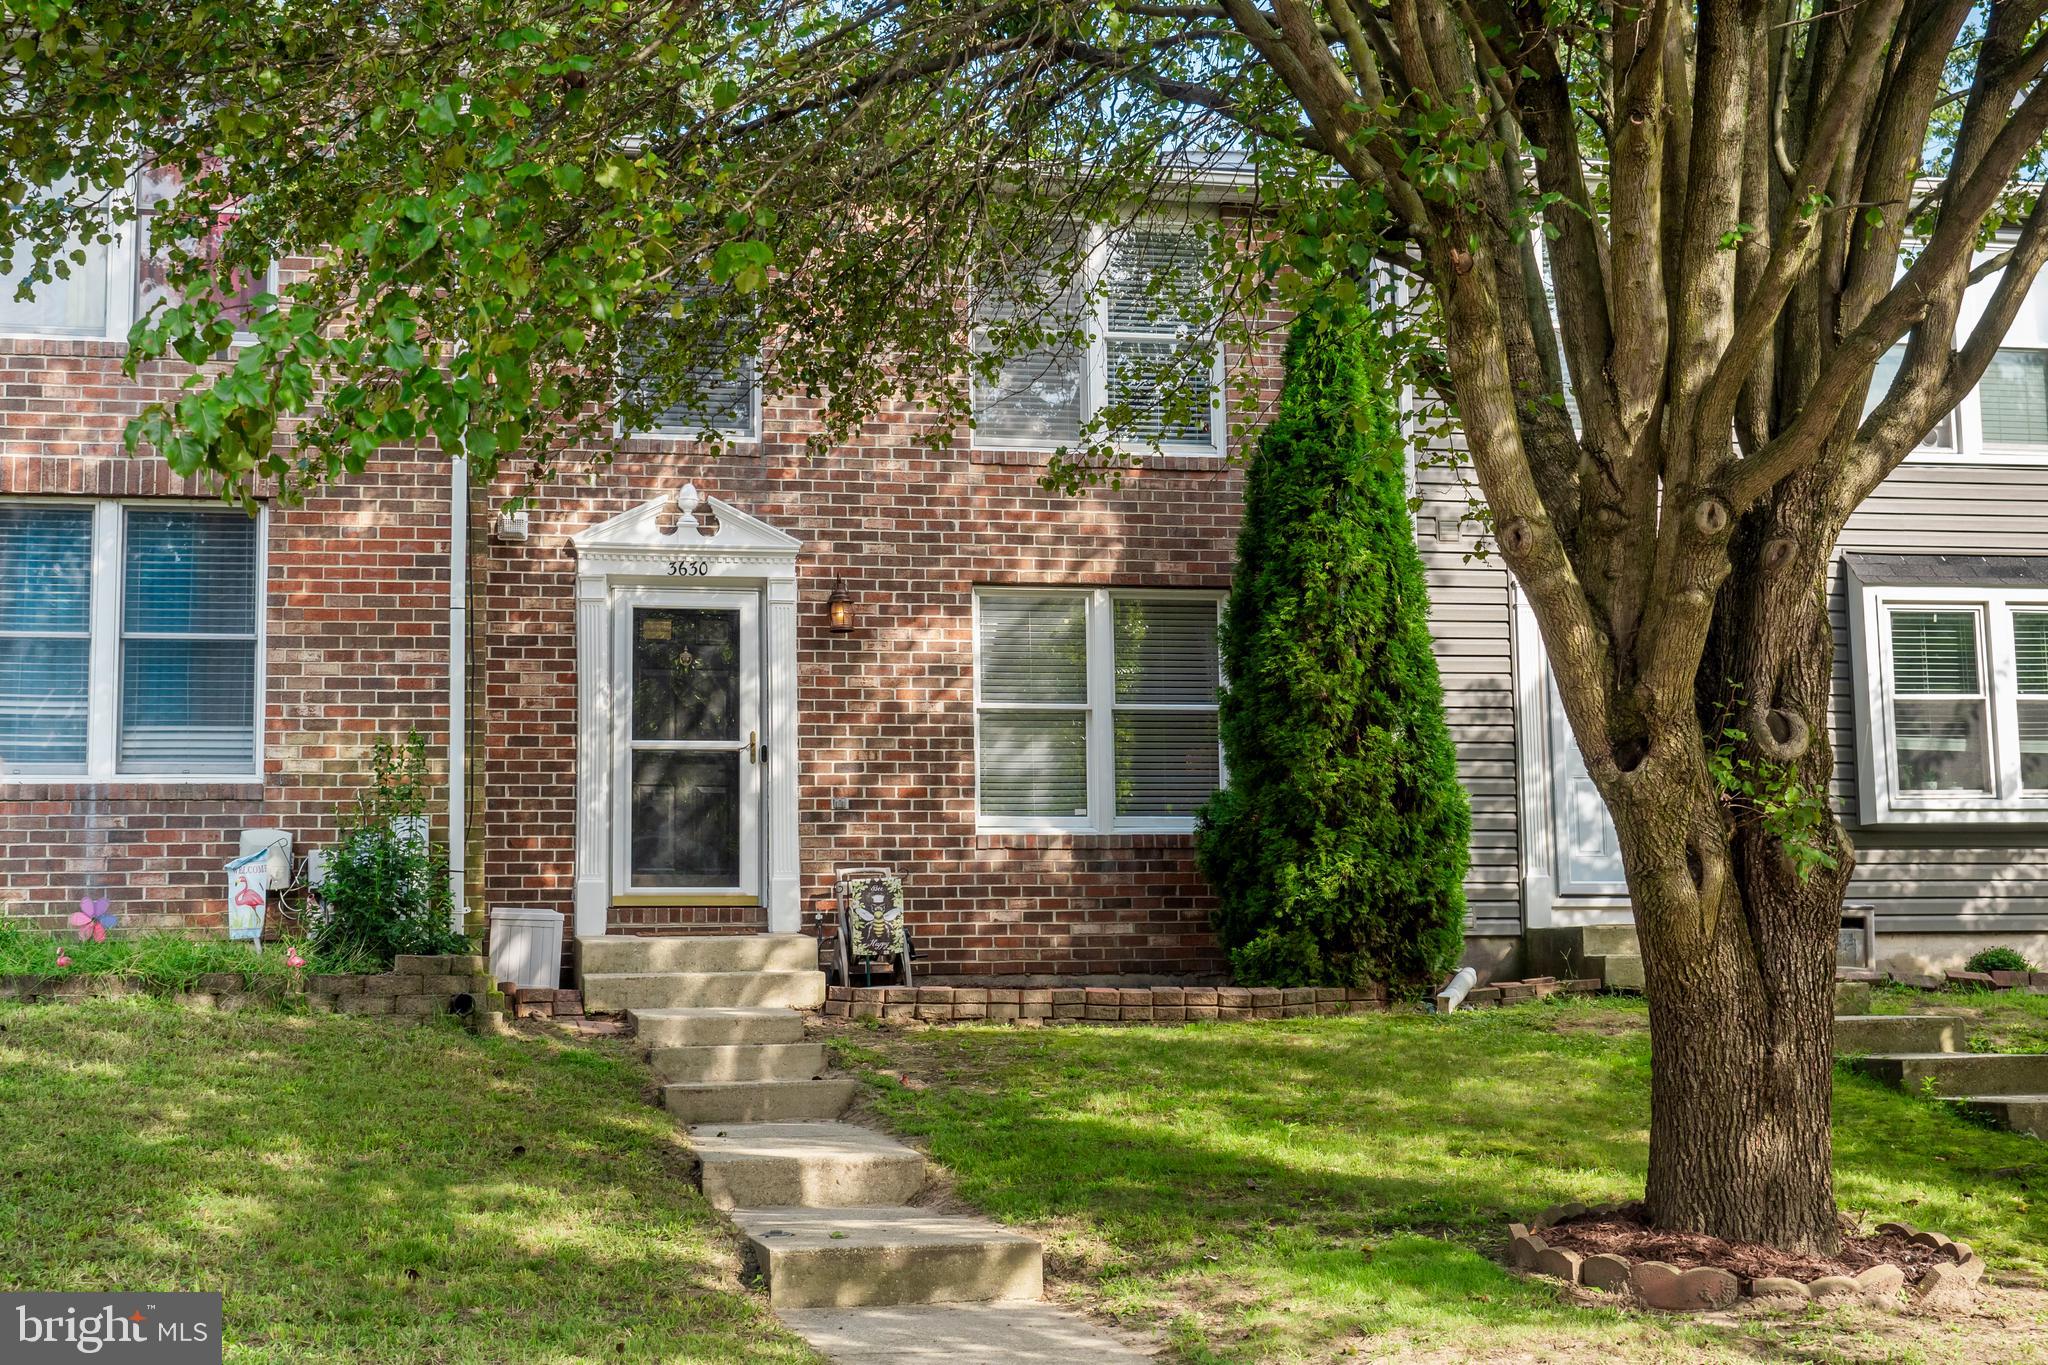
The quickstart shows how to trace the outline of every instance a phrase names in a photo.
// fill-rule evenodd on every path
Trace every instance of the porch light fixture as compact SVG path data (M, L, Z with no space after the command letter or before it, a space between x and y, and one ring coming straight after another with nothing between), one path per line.
M833 590L827 600L828 623L830 630L836 633L850 632L854 628L853 599L846 591L840 579L835 578Z

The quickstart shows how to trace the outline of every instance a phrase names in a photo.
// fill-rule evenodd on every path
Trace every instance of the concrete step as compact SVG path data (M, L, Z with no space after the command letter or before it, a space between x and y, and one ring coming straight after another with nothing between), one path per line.
M1953 1016L1931 1015L1857 1015L1837 1015L1834 1020L1834 1049L1837 1055L1924 1053L1950 1053L1960 1051L1965 1041L1965 1032L1961 1020Z
M1581 959L1581 977L1600 979L1606 989L1640 992L1644 989L1645 975L1641 957L1633 954L1587 955Z
M699 1183L708 1201L716 1208L825 1207L900 1205L915 1197L925 1184L925 1160L919 1152L871 1129L839 1122L796 1122L697 1126L689 1134L699 1161Z
M779 1006L797 1009L812 1009L823 1005L826 985L824 973L814 970L772 971L621 973L586 973L581 977L585 1011L609 1012L669 1008L714 1008Z
M653 1048L648 1057L656 1078L664 1082L719 1082L803 1080L815 1078L826 1069L824 1044L799 1042L779 1044L747 1044Z
M1872 984L1867 981L1839 981L1834 982L1834 1013L1837 1018L1852 1016L1867 1016L1871 1013Z
M1952 1102L1961 1108L1968 1109L2008 1130L2048 1140L2048 1094L2026 1094L2022 1095L1978 1095L1954 1097Z
M907 1207L871 1207L846 1209L777 1208L736 1210L733 1216L742 1233L750 1259L763 1276L775 1309L842 1307L1039 1299L1042 1294L1042 1254L1039 1242L984 1220Z
M1155 1365L1160 1358L1151 1350L1134 1347L1077 1313L1048 1303L1010 1301L997 1303L799 1310L780 1313L781 1320L836 1365Z
M577 940L578 963L582 972L604 974L667 972L704 973L719 972L806 971L818 969L818 940L804 934L655 936L613 935Z
M711 1082L672 1083L662 1086L663 1104L672 1115L685 1124L741 1124L837 1119L853 1097L858 1082L847 1077L785 1081Z
M661 1008L629 1011L638 1039L652 1047L720 1046L749 1044L772 1045L802 1042L805 1036L804 1016L785 1006L689 1009L683 1008Z
M1587 959L1603 957L1640 957L1640 948L1634 925L1623 923L1532 929L1525 938L1530 973L1576 979L1594 976Z
M1880 1054L1849 1059L1849 1066L1860 1072L1913 1093L1927 1091L1945 1097L2023 1096L2048 1093L2048 1054L1983 1054L1934 1052L1930 1053Z

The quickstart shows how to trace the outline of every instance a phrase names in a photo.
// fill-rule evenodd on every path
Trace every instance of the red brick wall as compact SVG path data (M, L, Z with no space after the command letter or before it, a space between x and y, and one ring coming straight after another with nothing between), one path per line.
M1042 457L921 448L916 418L875 420L859 440L819 457L802 453L803 410L770 404L767 441L712 454L692 441L624 441L593 485L557 486L533 506L527 543L493 542L488 497L473 507L473 750L479 769L472 858L482 858L483 904L571 907L576 707L572 534L688 480L800 537L800 815L806 907L828 895L837 866L885 861L904 873L925 970L940 974L1191 974L1221 969L1187 835L977 835L973 805L972 596L978 584L1227 587L1241 480L1222 460L1164 459L1108 489L1073 497L1041 491ZM304 508L270 508L263 781L235 787L0 785L0 913L55 918L87 891L111 894L126 923L220 925L219 870L246 824L282 824L306 847L325 843L354 797L369 740L418 726L440 757L446 734L447 466L429 453L398 452ZM0 493L202 497L155 461L130 461L119 447L122 422L177 382L168 366L123 379L118 343L0 340ZM617 909L616 930L728 932L762 927L758 908ZM840 578L857 598L857 629L839 636L826 630L823 601Z
M326 843L365 775L364 756L371 738L419 728L438 752L446 743L448 481L445 462L426 454L394 451L362 476L299 508L269 508L265 704L262 780L223 786L140 779L99 786L73 781L0 782L0 912L57 927L83 894L106 894L126 926L223 929L225 918L221 865L237 854L240 829L271 824L291 830L302 848ZM204 498L203 487L174 478L159 459L129 459L121 449L121 427L144 403L175 392L180 370L150 365L133 381L120 374L124 345L106 342L0 339L0 494Z

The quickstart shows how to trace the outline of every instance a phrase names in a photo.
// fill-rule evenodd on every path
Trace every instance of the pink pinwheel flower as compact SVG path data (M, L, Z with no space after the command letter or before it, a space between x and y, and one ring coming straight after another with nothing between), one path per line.
M79 911L72 914L69 921L80 941L106 942L107 930L115 926L116 918L109 909L109 899L103 896L97 899L88 896L81 898Z
M56 961L56 966L60 968L68 968L71 964L71 960L65 952L60 949Z

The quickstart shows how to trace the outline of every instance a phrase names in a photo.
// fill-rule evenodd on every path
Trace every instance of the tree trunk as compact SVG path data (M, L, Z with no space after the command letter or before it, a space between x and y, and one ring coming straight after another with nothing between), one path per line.
M1833 528L1808 522L1797 548L1782 551L1788 519L1821 518L1818 507L1796 512L1796 493L1738 529L1688 713L1646 718L1651 741L1639 766L1611 776L1608 796L1625 862L1643 952L1652 1032L1652 1107L1647 1204L1656 1226L1803 1251L1832 1252L1839 1237L1831 1180L1832 1017L1839 911L1853 865L1853 851L1826 803L1834 759L1826 737L1833 658L1824 584ZM1771 802L1724 789L1710 758L1746 777L1795 777L1807 824L1768 813Z

